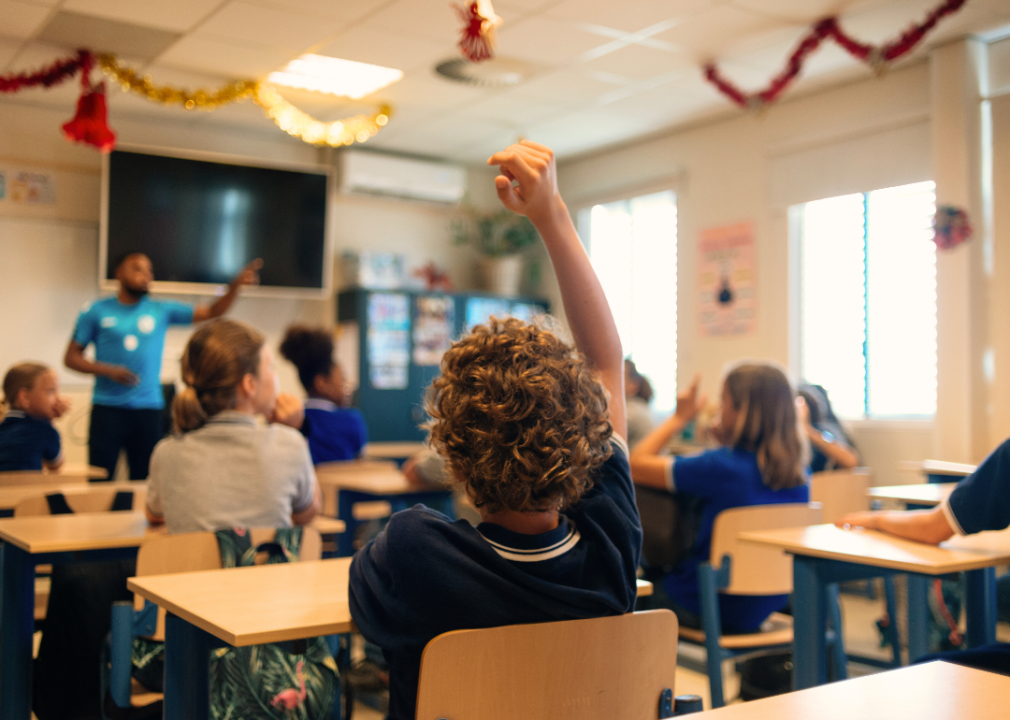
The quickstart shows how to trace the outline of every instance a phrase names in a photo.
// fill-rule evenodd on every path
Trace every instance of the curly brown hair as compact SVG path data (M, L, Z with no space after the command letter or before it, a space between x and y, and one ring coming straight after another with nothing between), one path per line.
M431 384L426 401L432 445L445 457L453 478L463 485L477 507L492 513L507 509L519 512L538 512L572 506L591 486L594 472L609 456L611 431L606 390L583 356L544 327L514 319L491 318L486 325L476 325L468 336L453 344L443 357L440 376Z

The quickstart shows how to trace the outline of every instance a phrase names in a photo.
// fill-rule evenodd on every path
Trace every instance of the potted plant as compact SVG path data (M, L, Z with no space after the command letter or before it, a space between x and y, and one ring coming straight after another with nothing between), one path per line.
M454 244L471 244L480 256L477 261L478 283L482 289L495 294L510 296L518 295L522 279L524 252L537 244L538 234L529 219L505 209L492 212L480 212L469 207L451 224Z

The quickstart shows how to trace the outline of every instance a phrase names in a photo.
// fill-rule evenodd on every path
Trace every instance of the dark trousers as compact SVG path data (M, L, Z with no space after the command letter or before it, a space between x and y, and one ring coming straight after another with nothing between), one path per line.
M150 457L155 446L164 435L164 412L160 409L135 409L92 405L89 432L89 464L107 470L109 480L113 479L120 451L126 449L130 480L144 480L148 478Z

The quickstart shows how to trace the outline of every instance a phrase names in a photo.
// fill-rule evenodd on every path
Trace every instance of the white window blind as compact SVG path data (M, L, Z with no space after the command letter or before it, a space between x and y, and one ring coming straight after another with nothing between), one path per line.
M677 212L674 192L668 191L595 206L589 212L589 245L591 261L600 279L615 317L625 356L633 358L639 371L651 380L655 394L652 405L654 410L665 412L674 408L676 398L677 300Z
M923 182L861 194L847 195L807 203L801 206L800 240L801 294L801 366L804 380L825 386L837 415L848 418L933 417L936 409L936 248L930 240L935 203L934 182Z

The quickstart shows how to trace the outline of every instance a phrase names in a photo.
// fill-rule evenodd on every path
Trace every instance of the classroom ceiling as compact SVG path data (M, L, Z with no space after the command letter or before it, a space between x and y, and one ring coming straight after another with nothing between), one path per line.
M837 13L848 33L872 43L890 39L924 16L939 0L494 0L494 9L505 21L499 32L498 56L523 64L530 77L519 85L505 88L474 87L444 80L432 68L441 61L457 57L458 19L448 0L0 0L0 72L31 71L79 46L113 53L152 76L154 83L209 89L233 78L262 78L305 51L402 69L405 78L354 103L308 91L285 90L283 96L320 120L334 120L389 101L396 111L387 128L367 144L380 149L477 163L521 135L554 146L561 157L585 152L728 111L732 106L703 80L699 66L716 58L727 76L746 89L760 88L777 72L812 21ZM113 126L117 115L237 128L244 132L279 132L251 101L207 113L157 106L140 97L113 91L108 99ZM960 12L944 20L916 53L919 57L932 45L971 33L993 33L1010 26L1010 3L1005 0L970 0ZM792 93L870 75L870 71L829 42L812 56ZM80 88L73 82L51 90L26 90L2 101L72 108Z

